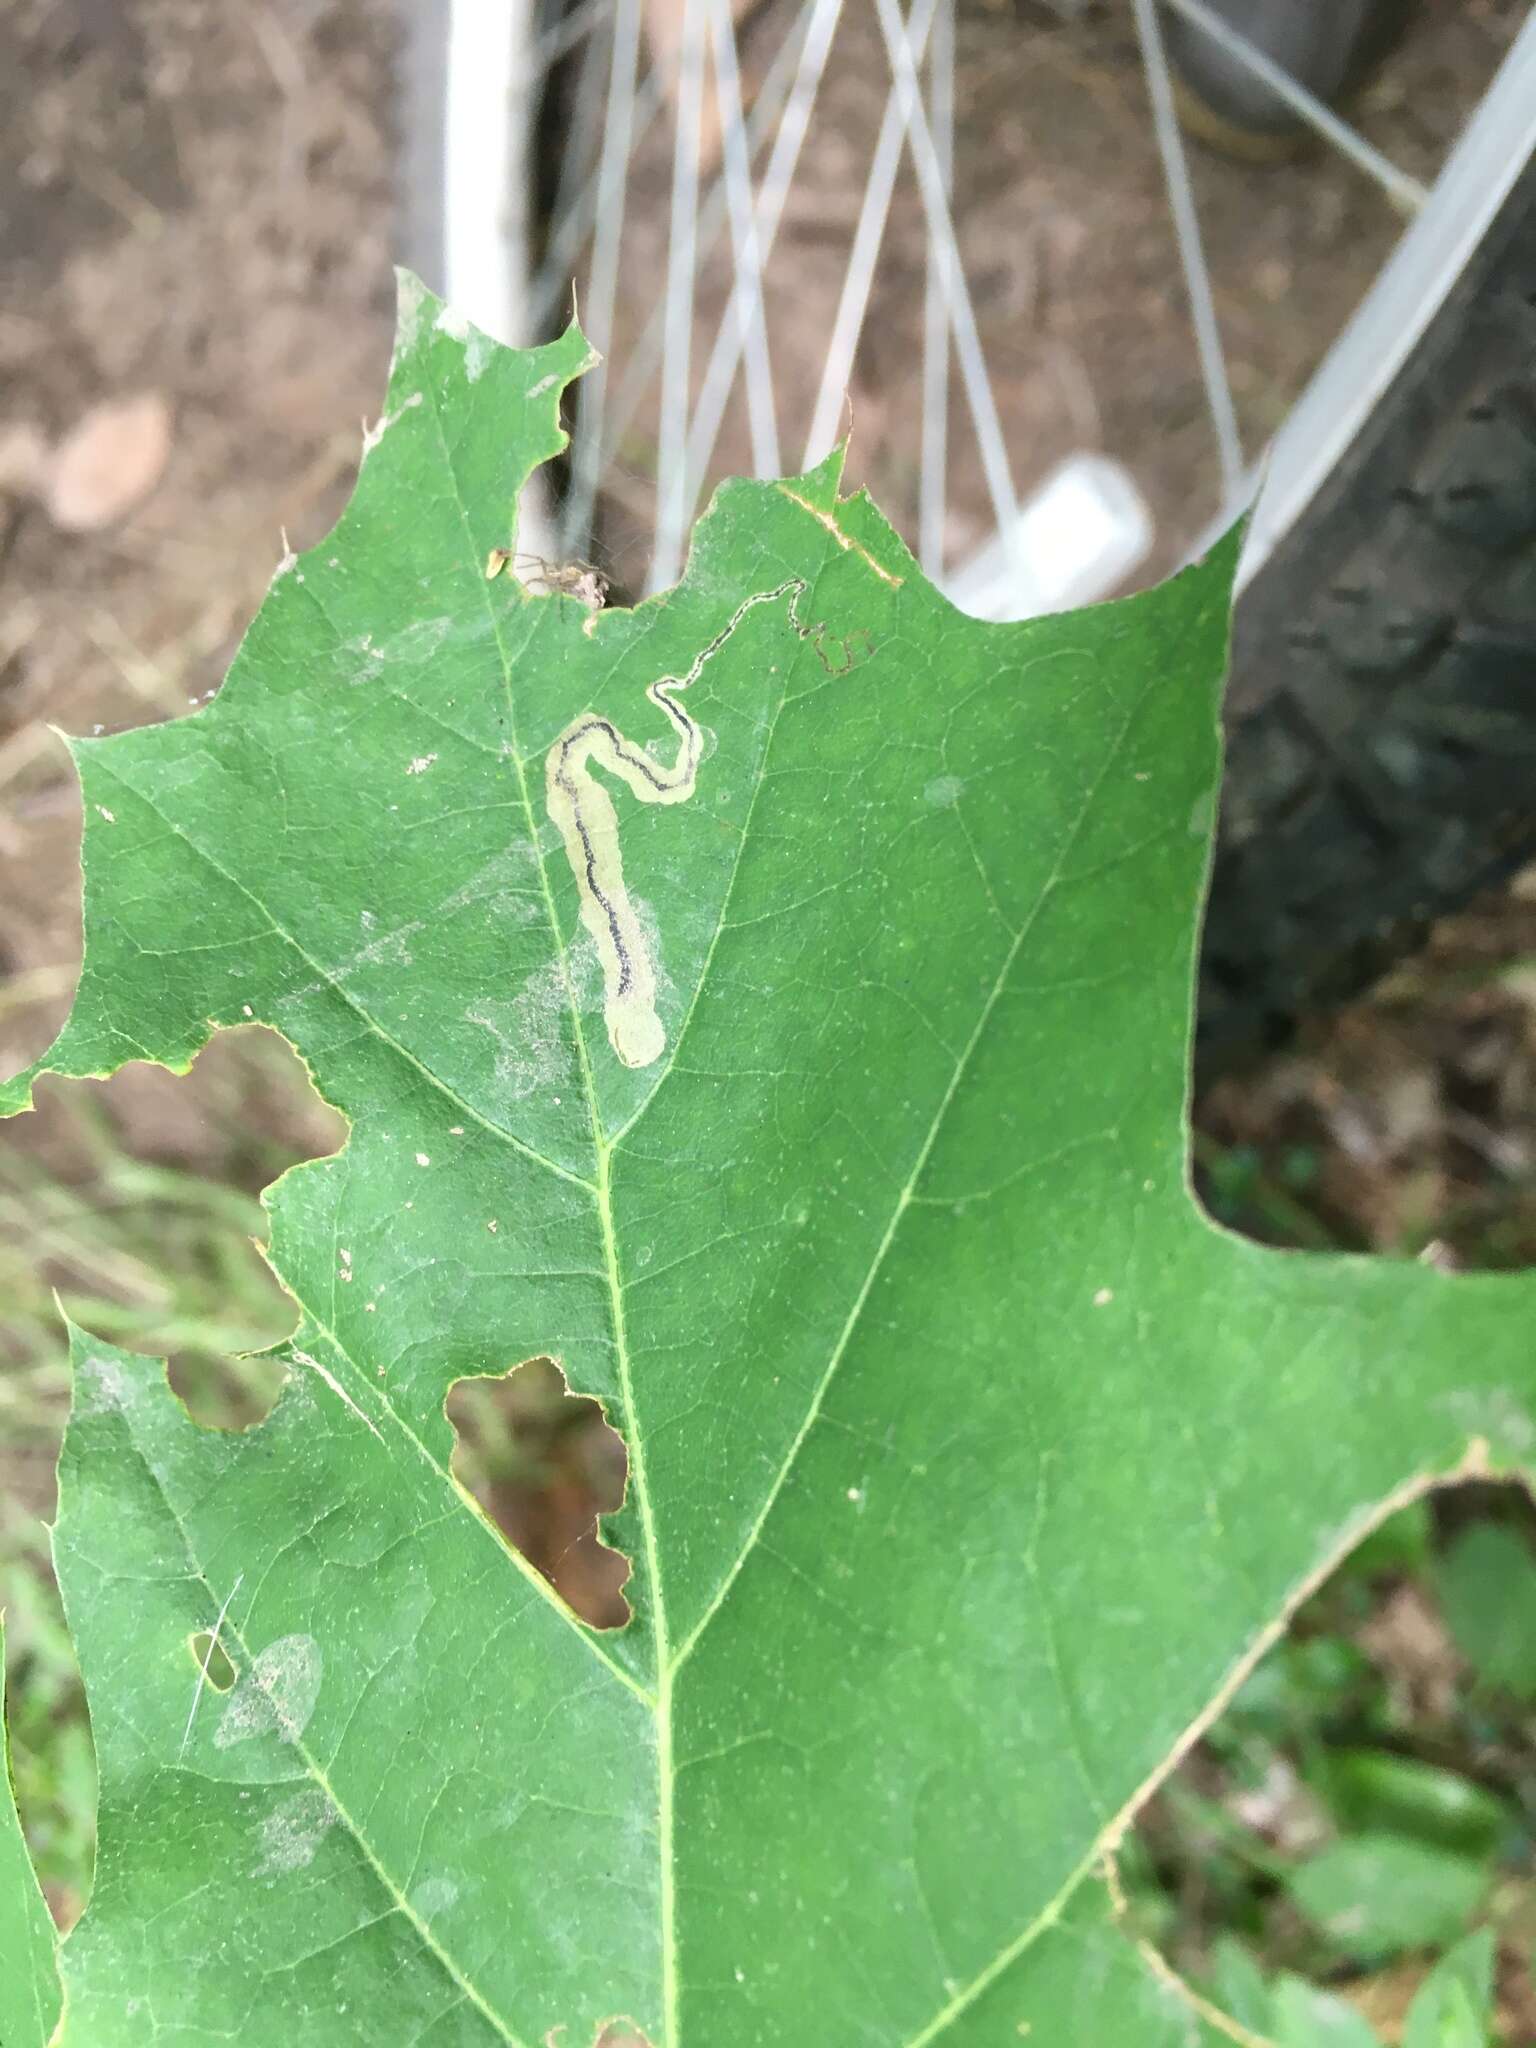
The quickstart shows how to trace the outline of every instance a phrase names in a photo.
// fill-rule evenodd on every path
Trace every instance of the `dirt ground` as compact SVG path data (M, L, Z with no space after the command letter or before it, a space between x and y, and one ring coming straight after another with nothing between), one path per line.
M0 1058L18 1058L45 1044L67 1001L77 944L77 802L65 754L48 726L86 733L167 717L216 685L284 547L318 539L345 500L358 455L358 421L377 407L392 320L391 13L384 3L209 8L198 0L18 0L0 14L0 270L0 444L65 435L100 401L149 392L169 403L170 458L158 486L128 516L98 532L64 535L23 491L0 499L0 855L5 866L0 936ZM155 1145L169 1111L158 1092L145 1140Z

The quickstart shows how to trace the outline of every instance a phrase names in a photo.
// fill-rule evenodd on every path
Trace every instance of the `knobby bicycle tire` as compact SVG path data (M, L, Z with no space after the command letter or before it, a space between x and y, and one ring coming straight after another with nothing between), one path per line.
M1285 1040L1299 1019L1350 998L1421 940L1428 925L1536 856L1536 159L1521 172L1467 267L1298 525L1278 544L1240 600L1235 617L1225 782L1202 954L1197 1067L1202 1079Z

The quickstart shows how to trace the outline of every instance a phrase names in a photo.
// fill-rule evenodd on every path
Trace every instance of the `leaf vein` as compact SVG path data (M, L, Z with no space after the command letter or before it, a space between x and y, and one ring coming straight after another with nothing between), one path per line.
M744 1542L698 1621L675 1653L674 1672L687 1660L717 1613L757 1543L816 1420L912 1200L950 1108L1008 982L1012 969L1065 868L1106 780L1150 692L1150 686L1137 697L1108 750L1033 905L1011 941L970 1036L962 1050L920 1146L910 1174L898 1192L889 1220L815 1389L805 1417L790 1444Z

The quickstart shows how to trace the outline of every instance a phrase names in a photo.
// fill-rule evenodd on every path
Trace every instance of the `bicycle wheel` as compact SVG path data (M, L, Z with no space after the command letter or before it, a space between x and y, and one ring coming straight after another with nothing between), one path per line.
M1279 1042L1299 1016L1353 994L1414 945L1429 923L1536 855L1536 333L1536 163L1525 166L1450 292L1298 519L1267 555L1236 610L1227 785L1203 951L1201 1040L1208 1069Z
M672 581L704 490L722 472L778 473L818 459L842 430L853 390L852 461L951 595L996 617L1104 595L1133 569L1164 571L1250 502L1267 440L1267 484L1254 515L1238 618L1230 774L1207 937L1202 1042L1211 1060L1275 1038L1302 1008L1351 990L1430 916L1536 849L1507 770L1521 708L1490 655L1467 685L1469 644L1514 645L1536 613L1520 574L1519 517L1474 540L1460 420L1490 444L1525 416L1514 317L1502 318L1496 376L1482 307L1519 299L1522 237L1497 209L1536 137L1536 30L1512 7L1483 12L1488 54L1505 64L1444 176L1428 189L1454 125L1425 91L1406 169L1352 127L1200 0L1129 0L1112 10L1038 6L1027 21L938 0L760 0L551 0L540 14L441 1L448 53L440 266L428 274L514 339L533 339L565 316L575 275L584 324L612 365L578 387L565 497L531 553L603 554L630 591ZM1281 172L1191 164L1178 129L1164 29L1237 65L1341 154ZM1361 650L1370 622L1327 565L1347 555L1370 617L1390 618L1401 578L1437 577L1434 632L1393 673L1391 720ZM1274 438L1265 433L1302 381L1297 362L1266 353L1276 296L1310 294L1312 338L1339 328L1413 211L1419 216L1321 374ZM497 64L517 82L507 140L476 143ZM512 175L541 192L542 232L524 208L502 222L486 201ZM1301 180L1307 202L1275 230L1266 213L1277 180ZM1423 536L1416 548L1376 534L1383 505ZM1442 490L1424 467L1427 420L1451 481ZM1340 59L1340 82L1355 76L1377 15ZM1019 48L1035 82L1020 124ZM455 191L482 237L454 228ZM1522 470L1493 495L1520 504ZM1482 709L1450 715L1464 684ZM1492 375L1496 418L1477 414ZM1426 14L1424 38L1451 33Z

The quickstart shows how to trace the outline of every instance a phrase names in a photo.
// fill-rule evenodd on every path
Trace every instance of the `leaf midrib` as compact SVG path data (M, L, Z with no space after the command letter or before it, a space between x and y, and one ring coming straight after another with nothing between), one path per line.
M1149 685L1131 704L1086 793L1073 825L1064 837L1051 870L1009 944L971 1032L954 1065L950 1079L930 1121L910 1173L898 1193L885 1230L812 1397L807 1413L770 1485L743 1546L677 1653L677 1667L690 1655L721 1606L759 1538L788 1479L798 1454L821 1412L824 1400L853 1336L866 1303L898 1235L902 1219L917 1197L917 1188L950 1109L1026 943L1058 884L1101 790L1153 686Z
M490 583L477 579L500 660L512 761L524 811L528 839L537 863L550 938L560 967L591 1127L597 1183L590 1189L598 1219L608 1285L610 1328L628 1431L628 1472L634 1487L644 1551L651 1638L655 1662L656 1800L659 1877L661 1995L664 2038L670 2048L676 2048L677 1989L672 1761L671 1668L665 1603L642 1433L635 1402L623 1303L623 1285L611 1198L612 1147L603 1130L586 1036L533 807L512 689L512 663ZM428 376L432 418L466 542L466 560L473 576L477 552L445 427L437 384Z

